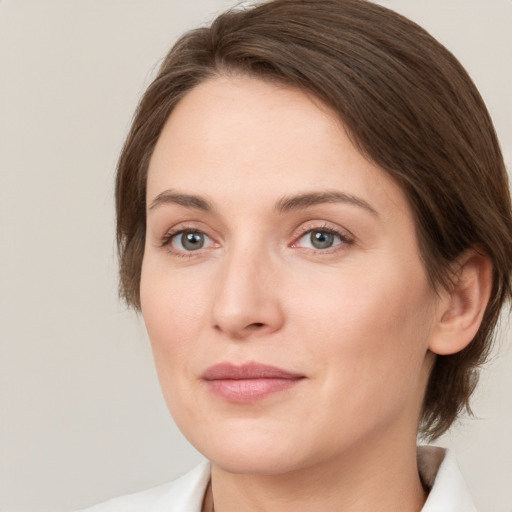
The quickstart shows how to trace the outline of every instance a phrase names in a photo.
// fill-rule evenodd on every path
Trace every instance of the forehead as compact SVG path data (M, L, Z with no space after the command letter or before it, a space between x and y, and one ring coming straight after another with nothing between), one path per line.
M166 123L153 153L149 168L147 192L149 201L165 189L173 189L212 197L213 201L228 204L238 201L245 204L248 199L257 197L260 204L275 201L276 197L297 194L319 189L340 191L362 197L382 208L397 208L403 213L409 214L405 198L401 190L391 177L356 150L337 115L316 98L297 89L242 76L238 77L219 77L200 84L180 101Z

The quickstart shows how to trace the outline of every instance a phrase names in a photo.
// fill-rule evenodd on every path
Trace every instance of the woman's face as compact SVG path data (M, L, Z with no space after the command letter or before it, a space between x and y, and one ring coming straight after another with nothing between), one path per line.
M147 186L147 233L141 280L142 311L152 345L161 386L172 415L186 437L211 461L229 471L267 474L290 471L377 448L396 449L397 443L415 442L417 424L431 361L428 352L429 339L434 331L437 304L420 259L411 211L400 188L387 174L364 158L351 143L342 126L325 106L299 91L249 78L215 78L194 88L178 105L164 127L150 163Z

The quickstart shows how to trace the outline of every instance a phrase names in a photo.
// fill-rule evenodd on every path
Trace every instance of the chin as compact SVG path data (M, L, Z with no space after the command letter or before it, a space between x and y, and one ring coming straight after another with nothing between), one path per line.
M248 474L266 476L271 476L280 475L292 472L306 466L300 462L302 461L291 458L290 454L283 454L280 450L275 451L271 448L262 449L261 446L252 450L244 445L244 452L239 447L231 446L226 449L210 450L210 456L206 455L213 465L217 466L226 472L234 474Z
M290 472L305 466L307 457L305 453L300 453L297 449L298 444L304 446L304 442L299 440L294 441L292 436L281 433L273 432L269 429L247 427L246 428L230 429L223 432L209 432L207 436L196 433L183 432L196 449L215 465L224 471L236 474L278 475Z

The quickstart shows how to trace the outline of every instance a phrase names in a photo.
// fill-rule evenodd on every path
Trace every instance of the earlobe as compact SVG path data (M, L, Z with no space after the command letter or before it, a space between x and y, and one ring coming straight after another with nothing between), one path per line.
M439 355L447 355L461 351L471 342L477 333L490 298L492 286L492 265L488 256L473 249L464 253L462 257L457 260L451 287L442 292L438 312L437 324L429 345L430 350Z

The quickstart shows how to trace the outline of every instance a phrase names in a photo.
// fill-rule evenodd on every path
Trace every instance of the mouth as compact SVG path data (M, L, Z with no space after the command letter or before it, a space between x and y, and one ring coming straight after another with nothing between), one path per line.
M285 391L293 387L303 380L306 376L286 371L276 367L255 363L250 363L242 365L237 365L230 363L220 363L209 368L201 375L202 379L211 393L227 401L239 403L248 403L261 400L272 394Z

